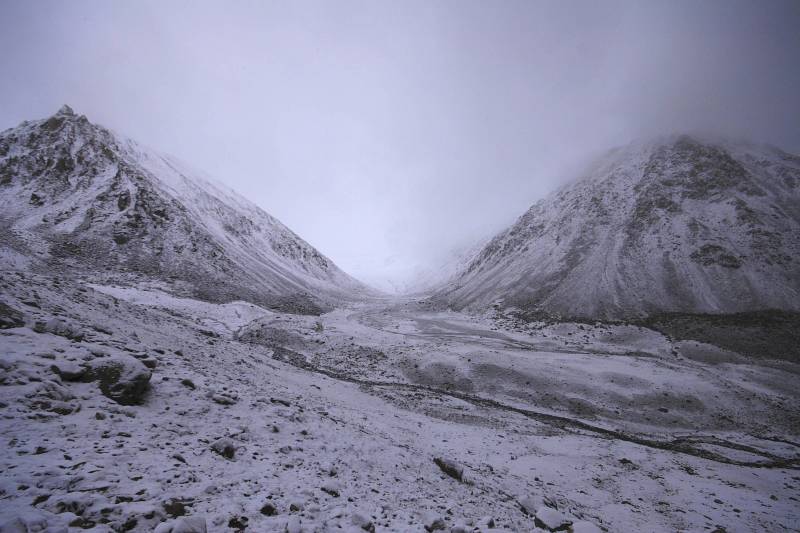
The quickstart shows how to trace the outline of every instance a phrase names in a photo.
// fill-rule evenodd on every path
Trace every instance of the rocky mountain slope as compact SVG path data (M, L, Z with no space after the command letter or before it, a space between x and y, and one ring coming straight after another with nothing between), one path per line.
M704 313L728 313L769 309L800 311L800 158L773 147L738 142L701 140L683 135L613 150L591 168L585 177L565 187L531 207L514 225L497 236L450 282L437 292L435 298L457 308L483 308L496 303L550 315L612 319L636 317L661 312Z
M263 210L170 157L124 139L78 115L66 106L47 119L23 123L0 134L0 240L3 268L36 269L68 268L101 277L126 275L168 282L173 288L209 301L247 300L270 307L314 313L327 301L351 297L369 290L340 270L335 264Z

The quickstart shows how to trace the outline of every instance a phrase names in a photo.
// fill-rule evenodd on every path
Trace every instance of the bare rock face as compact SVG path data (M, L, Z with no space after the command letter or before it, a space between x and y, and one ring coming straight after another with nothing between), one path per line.
M546 318L627 319L662 313L732 313L773 309L800 312L800 157L769 146L719 140L704 140L682 135L613 150L587 170L585 176L532 206L513 226L496 236L435 295L435 300L457 309L486 309L496 304Z
M87 372L87 379L91 381L97 381L102 393L109 398L122 405L138 405L142 403L149 388L149 383L151 376L151 371L136 358L125 355L118 355L113 357L98 359L91 363Z

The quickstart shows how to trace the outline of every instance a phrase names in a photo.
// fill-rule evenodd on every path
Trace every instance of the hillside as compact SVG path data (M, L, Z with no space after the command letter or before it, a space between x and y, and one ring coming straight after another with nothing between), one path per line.
M169 156L151 150L95 124L66 106L47 119L23 123L0 134L0 240L3 268L65 269L96 277L155 279L168 284L171 288L210 301L244 300L289 311L316 312L331 302L366 294L370 290L340 270L335 264L262 209Z
M800 158L773 147L740 142L700 140L683 134L613 150L590 168L584 176L532 206L514 225L497 236L451 281L436 292L435 299L457 309L481 309L497 304L530 312L567 317L614 319L648 316L657 313L729 313L774 309L800 311Z

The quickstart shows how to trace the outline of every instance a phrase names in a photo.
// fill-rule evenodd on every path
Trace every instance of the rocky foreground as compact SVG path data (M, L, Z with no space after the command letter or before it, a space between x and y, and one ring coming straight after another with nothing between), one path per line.
M357 304L316 317L282 314L242 302L214 304L170 295L156 284L96 285L87 280L5 271L0 279L0 431L5 446L0 447L0 531L345 531L788 531L800 524L800 399L796 387L799 367L792 362L751 358L707 344L673 340L641 327L555 323L521 326L503 315L477 317L430 311L414 300Z

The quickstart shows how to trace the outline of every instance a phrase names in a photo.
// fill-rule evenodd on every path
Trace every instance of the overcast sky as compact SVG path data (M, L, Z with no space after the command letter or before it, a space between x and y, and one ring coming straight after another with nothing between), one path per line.
M1 1L0 8L0 129L52 114L65 102L91 120L176 156L213 175L270 212L353 275L380 286L405 283L420 268L435 268L449 252L500 230L578 169L587 156L645 135L701 130L771 142L800 153L800 1L597 2L509 0L455 1L185 2Z

